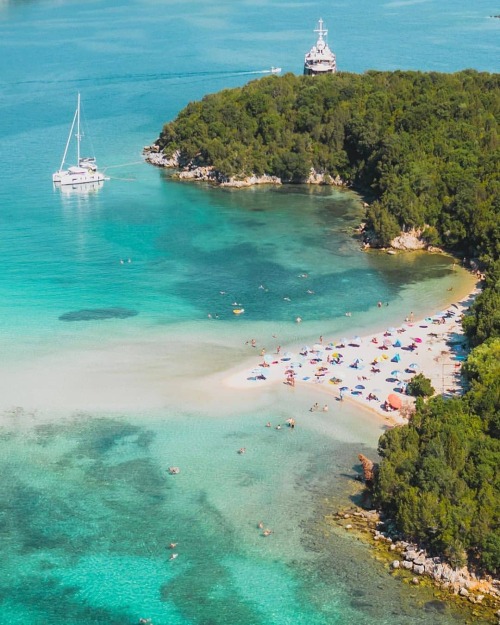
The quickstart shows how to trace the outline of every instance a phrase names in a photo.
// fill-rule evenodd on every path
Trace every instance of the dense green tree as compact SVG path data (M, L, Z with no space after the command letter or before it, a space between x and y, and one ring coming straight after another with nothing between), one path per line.
M408 394L417 397L429 397L433 395L436 390L432 387L431 380L427 378L421 373L415 375L408 384L407 390Z

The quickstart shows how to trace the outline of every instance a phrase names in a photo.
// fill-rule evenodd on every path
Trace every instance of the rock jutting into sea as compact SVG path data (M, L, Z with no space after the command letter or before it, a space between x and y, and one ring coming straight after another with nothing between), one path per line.
M375 510L363 510L359 508L340 511L336 513L336 523L348 530L357 530L362 535L370 534L373 541L378 545L379 550L385 551L382 545L387 545L390 567L394 571L404 571L417 576L411 581L418 584L419 577L426 577L433 581L438 587L473 604L480 606L490 613L500 608L500 581L489 576L482 579L466 567L454 568L449 564L438 557L432 557L419 545L399 539L392 531L392 525L390 521L381 519L380 513Z

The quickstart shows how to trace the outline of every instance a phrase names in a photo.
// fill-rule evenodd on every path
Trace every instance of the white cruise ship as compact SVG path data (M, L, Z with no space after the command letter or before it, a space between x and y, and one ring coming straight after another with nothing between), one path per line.
M318 39L315 46L305 55L304 72L305 75L318 75L332 73L336 73L336 59L335 55L330 49L324 37L328 34L328 30L323 28L323 20L319 18L318 28L314 30L318 35Z

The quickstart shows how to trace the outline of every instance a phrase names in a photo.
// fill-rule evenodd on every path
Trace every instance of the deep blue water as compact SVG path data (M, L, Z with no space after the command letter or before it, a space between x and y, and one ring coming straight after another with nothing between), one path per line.
M62 1L0 2L0 337L3 357L0 372L2 423L0 442L0 621L11 624L137 623L142 616L157 624L369 624L463 623L448 607L436 613L426 593L416 594L381 570L358 542L318 524L325 496L342 506L356 491L352 478L360 447L373 454L382 425L348 407L331 418L307 416L308 399L277 392L256 402L229 400L216 388L208 406L194 383L190 398L178 382L195 369L200 377L241 357L245 338L278 333L283 342L316 336L322 328L343 333L397 323L409 311L432 312L444 305L449 287L458 291L464 278L447 257L421 255L392 257L361 253L351 234L362 215L357 197L329 189L252 189L238 192L170 182L163 171L143 164L140 151L183 106L209 92L244 84L274 66L300 74L304 55L313 43L316 19L323 16L340 70L360 72L370 68L451 71L467 68L497 72L499 21L488 17L499 11L493 2L416 0L375 3L367 0L310 3L266 0L232 2ZM60 162L79 90L82 94L87 143L111 179L94 193L63 192L52 188L51 175ZM169 394L161 409L149 410L151 381L163 378ZM293 412L300 422L295 434L264 430L265 420L283 421ZM160 366L175 354L180 372L172 378ZM261 537L255 524L262 519L275 530L270 540ZM132 395L138 389L132 409L124 410L118 400ZM178 541L179 558L169 563L169 542ZM245 307L244 317L232 316L233 301ZM167 467L182 465L181 475L169 479ZM244 458L234 453L243 443L250 451ZM391 304L377 312L377 300Z

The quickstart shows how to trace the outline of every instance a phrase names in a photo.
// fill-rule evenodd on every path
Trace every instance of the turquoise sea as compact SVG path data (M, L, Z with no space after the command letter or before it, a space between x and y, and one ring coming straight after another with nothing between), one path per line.
M395 580L357 539L322 522L325 513L349 504L359 494L357 453L373 456L385 423L347 403L326 413L308 413L318 393L279 388L250 394L227 389L224 372L256 359L246 341L255 337L259 349L367 332L399 323L410 310L417 316L436 312L468 290L472 281L449 257L419 254L395 257L361 251L351 235L362 214L359 197L338 190L296 187L231 191L171 182L165 172L142 163L141 152L188 101L262 77L272 65L300 74L304 54L314 42L315 21L323 16L341 70L394 69L498 71L500 22L494 1L433 0L306 2L257 0L223 1L131 0L0 0L0 452L0 624L19 625L133 624L148 618L156 625L355 625L465 624L466 618L425 591ZM91 146L110 179L98 190L53 190L50 175L59 166L79 91L82 95L86 145ZM265 422L282 423L293 414L297 430L265 428ZM265 539L256 525L261 521L274 532ZM231 314L235 303L246 308L243 317ZM168 475L169 466L180 466L179 475Z

